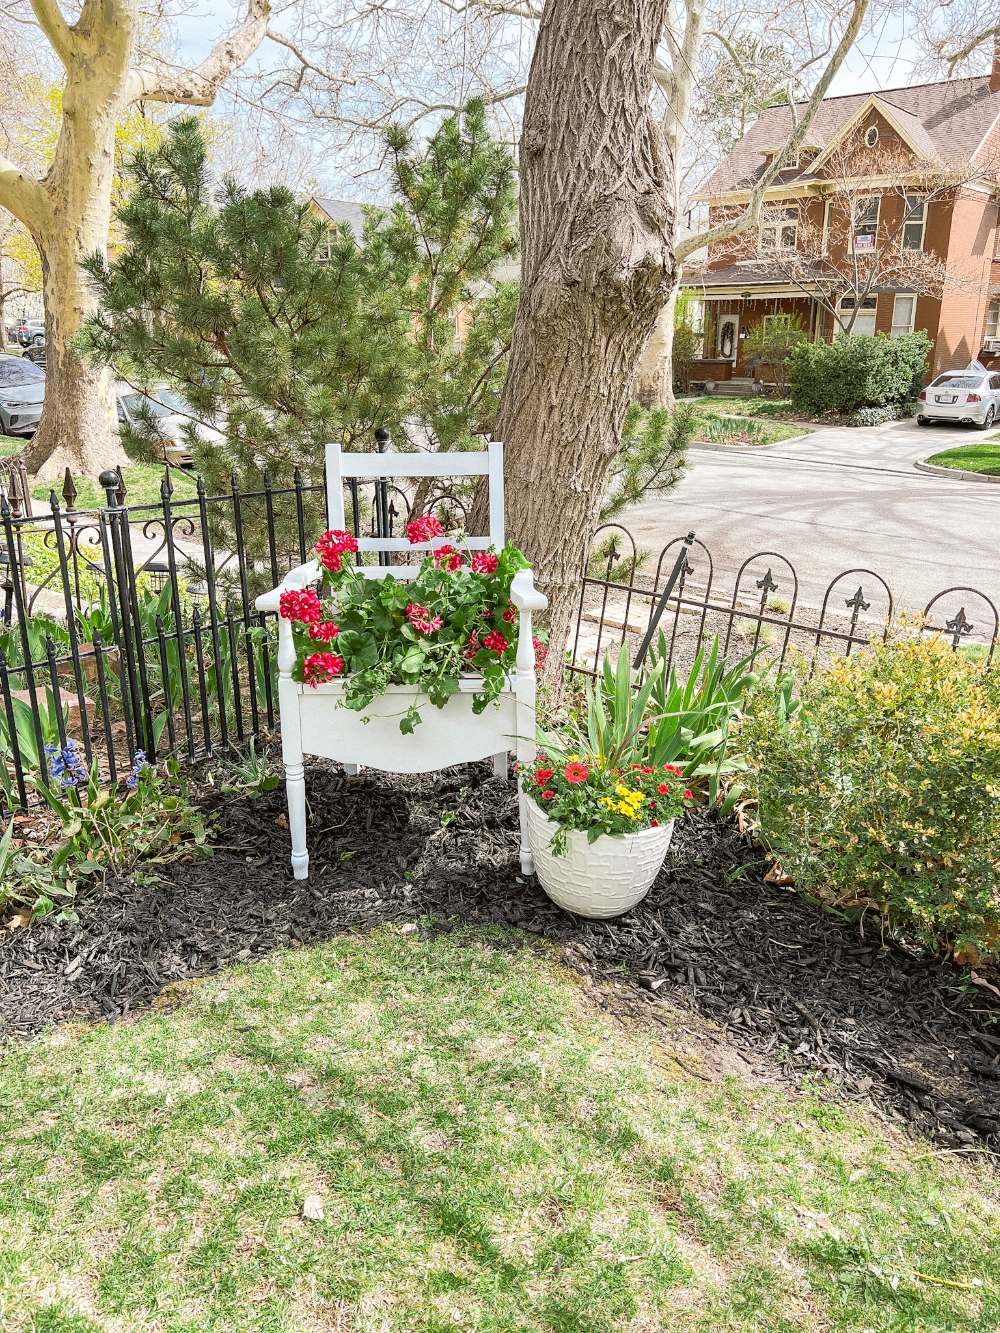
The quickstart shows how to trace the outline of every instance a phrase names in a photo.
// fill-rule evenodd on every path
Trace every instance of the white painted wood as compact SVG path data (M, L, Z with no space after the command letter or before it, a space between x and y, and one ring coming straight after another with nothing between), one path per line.
M359 551L402 551L424 553L446 544L459 547L457 549L485 550L494 544L491 537L463 537L459 539L445 535L430 542L410 543L407 538L373 537L358 539Z
M325 463L327 511L327 529L342 531L346 529L342 480L341 449L338 443L326 445L325 454Z
M424 477L431 476L487 475L490 469L490 457L488 451L443 453L398 453L341 452L338 446L328 445L326 451L327 467L331 460L331 450L337 449L340 457L339 471L342 478Z
M294 877L308 877L304 755L323 756L342 763L347 774L356 774L362 766L413 774L492 757L496 775L506 776L508 750L515 749L519 763L530 764L535 755L535 681L532 612L545 609L548 600L535 589L531 570L518 571L511 583L511 601L519 612L519 640L516 667L497 700L478 715L472 711L472 695L482 689L481 676L461 677L459 691L439 710L410 686L391 686L361 713L344 707L344 683L341 679L314 688L294 682L295 651L291 623L280 617L280 592L309 586L321 576L320 564L314 560L289 572L279 587L257 598L257 610L279 614L278 695ZM344 454L337 445L327 445L327 515L330 528L344 528L343 477L488 475L490 491L490 537L461 540L464 547L479 551L504 542L502 444L491 442L486 452L471 454ZM446 537L412 545L404 538L360 539L360 550L425 552L448 542ZM526 805L528 800L522 788L519 792L521 866L525 875L533 872ZM419 571L418 566L359 567L365 578L412 579ZM399 732L399 720L415 702L423 719L411 736Z
M505 543L504 502L503 447L501 442L491 441L488 446L489 464L489 528L490 540L498 549L502 549Z

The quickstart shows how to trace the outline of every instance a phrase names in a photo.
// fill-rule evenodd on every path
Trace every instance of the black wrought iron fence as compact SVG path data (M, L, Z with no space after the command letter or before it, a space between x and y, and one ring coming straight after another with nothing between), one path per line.
M276 630L274 618L255 611L256 594L277 584L289 569L312 558L314 541L325 526L325 482L294 473L292 486L274 487L266 471L260 490L243 490L235 477L225 495L210 495L200 477L183 484L166 468L157 502L134 504L117 472L101 474L105 504L80 508L78 491L68 471L59 496L33 500L28 477L19 461L0 461L0 800L9 808L28 806L71 748L110 785L128 771L140 749L150 760L168 753L190 761L267 736L276 725ZM461 526L469 499L449 488L447 479L436 479L419 495L377 480L351 479L344 497L354 535L390 536L402 533L415 501ZM376 445L384 450L389 436L378 431Z
M693 532L666 543L649 574L642 571L642 557L629 530L613 523L602 527L585 552L578 613L568 670L593 677L606 651L627 642L634 648L633 661L640 667L651 644L663 633L669 670L675 663L689 665L707 638L718 638L724 654L757 652L783 667L793 651L812 673L821 662L884 638L901 614L888 581L870 568L849 568L831 579L815 605L803 601L798 574L792 562L775 550L750 555L732 577L717 574L710 550ZM971 587L953 586L936 593L921 608L907 610L908 619L919 632L946 634L953 648L980 657L986 669L992 666L1000 624L997 606L989 594Z

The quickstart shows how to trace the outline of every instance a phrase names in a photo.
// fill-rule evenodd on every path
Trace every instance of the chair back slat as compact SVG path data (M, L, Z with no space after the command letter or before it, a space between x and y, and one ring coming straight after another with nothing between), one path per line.
M503 444L492 440L485 451L469 453L342 453L339 444L328 444L325 450L327 506L327 519L329 528L343 530L346 526L343 489L344 479L377 479L448 476L488 477L489 492L489 534L483 538L469 538L463 543L473 550L482 550L492 545L501 548L505 540L503 474ZM396 551L418 551L431 549L431 543L410 544L406 539L387 537L359 538L359 550L386 553Z

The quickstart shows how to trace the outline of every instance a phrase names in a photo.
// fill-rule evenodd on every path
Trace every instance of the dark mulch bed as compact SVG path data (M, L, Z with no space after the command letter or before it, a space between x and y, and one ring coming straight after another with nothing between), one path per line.
M310 768L312 880L302 884L290 879L282 789L255 799L217 794L207 798L219 816L216 856L170 867L160 888L114 883L78 903L78 923L43 921L0 937L0 1033L28 1037L55 1020L121 1016L150 1001L166 984L212 973L224 964L401 917L434 916L439 925L498 922L558 941L568 964L599 981L631 979L644 995L713 1020L753 1065L799 1079L808 1072L827 1077L845 1098L862 1100L953 1147L1000 1135L1000 999L953 965L881 936L877 919L856 924L764 879L766 862L731 823L707 814L689 816L680 824L671 856L652 892L636 911L611 923L588 923L565 914L517 873L515 793L480 764L415 778L370 772L348 779L330 764Z

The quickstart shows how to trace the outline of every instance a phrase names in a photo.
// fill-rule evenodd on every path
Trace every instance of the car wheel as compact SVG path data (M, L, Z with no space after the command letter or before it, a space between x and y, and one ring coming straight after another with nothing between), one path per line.
M996 412L995 407L992 403L988 408L981 427L983 429L989 429L994 423Z
M927 427L932 424L931 420L927 417L923 415L918 415L916 418L917 425L921 427Z

